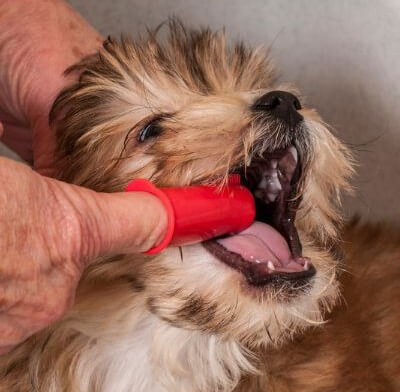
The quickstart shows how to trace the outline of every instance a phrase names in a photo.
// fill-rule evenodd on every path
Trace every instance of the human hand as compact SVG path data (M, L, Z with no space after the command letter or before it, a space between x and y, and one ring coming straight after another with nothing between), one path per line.
M140 192L103 194L41 176L25 165L0 157L0 179L2 186L0 193L0 282L0 354L5 353L32 334L48 325L59 318L73 302L76 286L85 267L96 257L121 252L132 253L143 252L157 245L164 237L167 224L167 215L159 199L149 194Z
M94 53L102 43L102 38L78 13L61 0L1 0L0 6L0 121L5 129L1 140L28 162L41 174L54 175L54 161L55 137L48 124L48 114L53 101L58 93L69 81L63 75L64 70L86 55Z

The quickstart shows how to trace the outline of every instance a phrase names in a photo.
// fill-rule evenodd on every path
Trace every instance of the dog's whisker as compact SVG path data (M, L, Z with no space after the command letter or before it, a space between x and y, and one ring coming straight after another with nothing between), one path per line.
M180 254L182 264L183 262L183 251L181 246L178 247Z

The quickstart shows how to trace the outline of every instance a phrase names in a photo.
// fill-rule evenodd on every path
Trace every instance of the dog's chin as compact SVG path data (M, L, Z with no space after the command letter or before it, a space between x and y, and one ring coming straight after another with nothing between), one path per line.
M175 327L187 330L198 330L204 333L213 334L240 342L253 349L262 346L281 344L296 332L312 325L316 325L323 322L325 309L329 309L337 297L337 286L333 272L335 265L333 260L327 260L325 255L307 244L304 251L314 260L312 276L300 277L301 272L284 273L274 276L263 284L252 284L245 273L216 257L203 243L176 248L169 248L156 262L162 264L165 275L158 281L157 286L148 287L153 295L150 301L150 311L162 320Z

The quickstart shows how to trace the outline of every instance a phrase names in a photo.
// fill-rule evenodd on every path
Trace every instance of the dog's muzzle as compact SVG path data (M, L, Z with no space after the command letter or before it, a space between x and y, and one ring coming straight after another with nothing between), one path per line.
M295 224L296 213L301 201L301 191L304 178L302 156L302 149L298 150L296 137L302 133L303 124L303 116L297 111L301 109L300 101L292 94L281 91L272 91L259 98L254 105L254 109L265 112L267 118L279 121L287 136L285 143L273 151L265 151L252 159L250 166L242 167L237 171L240 175L242 184L250 190L256 200L256 220L251 227L236 235L209 241L203 244L215 257L244 275L249 283L254 286L263 286L269 283L286 283L291 282L291 286L302 286L317 272L309 259L303 256L302 247Z

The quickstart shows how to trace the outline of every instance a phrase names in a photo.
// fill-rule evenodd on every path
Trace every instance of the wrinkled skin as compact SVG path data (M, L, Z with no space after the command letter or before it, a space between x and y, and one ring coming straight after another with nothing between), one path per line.
M68 81L61 75L65 69L84 55L96 50L103 39L83 19L64 3L58 0L36 0L33 8L31 0L3 0L0 6L0 136L5 143L33 165L35 171L25 165L0 157L0 354L10 351L15 345L60 317L73 302L75 289L84 268L97 256L111 254L116 250L126 249L130 252L142 252L157 244L163 237L166 224L166 214L160 202L154 197L143 193L129 194L99 194L83 188L63 183L41 175L52 175L56 172L53 157L55 142L54 135L48 125L48 113L55 96Z
M34 163L35 169L43 174L52 173L54 168L52 160L55 143L54 136L48 125L48 113L54 98L67 81L61 76L66 68L84 56L93 52L101 45L102 37L84 20L66 4L58 0L38 0L33 7L30 0L6 1L0 3L0 22L3 28L0 32L0 108L0 120L3 124L4 130L2 141L16 151L26 160Z

